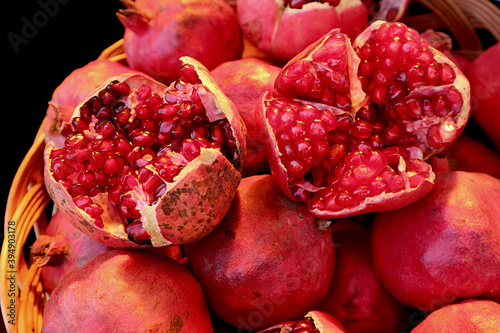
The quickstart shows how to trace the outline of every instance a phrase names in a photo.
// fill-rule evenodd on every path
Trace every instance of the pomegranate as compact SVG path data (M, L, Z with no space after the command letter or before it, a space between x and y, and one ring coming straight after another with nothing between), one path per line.
M257 121L255 111L255 107L260 96L266 89L272 88L274 81L280 70L281 69L263 60L254 58L246 58L221 64L211 72L223 93L234 102L247 130L245 164L242 171L242 177L265 173L269 173L269 168L265 146L260 127Z
M471 137L462 134L457 139L448 149L437 155L432 157L430 161L436 173L455 171L461 171L485 173L500 179L500 153L481 142Z
M331 231L324 220L317 220L309 213L305 204L292 201L285 197L270 174L243 178L229 210L221 223L208 235L194 243L185 245L185 250L188 266L200 282L205 293L209 307L223 320L241 330L258 330L303 315L314 308L326 294L332 278L335 258Z
M63 277L75 269L80 267L99 254L107 252L112 249L94 240L77 230L58 210L52 217L44 234L39 236L30 248L30 255L32 263L42 268L41 273L43 281L44 289L50 294L59 283Z
M284 332L297 333L346 333L347 331L338 320L327 313L315 310L307 313L304 317L305 318L294 321L289 321L281 323L260 331L256 333L280 333Z
M480 126L493 142L498 150L500 150L500 95L498 92L500 88L500 79L498 73L498 69L500 65L500 43L497 43L490 47L473 61L467 72L467 76L470 81L471 86L472 106L472 117Z
M223 0L120 0L127 7L116 14L118 18L125 28L123 48L126 55L128 64L133 68L148 74L167 85L178 78L180 65L179 56L189 56L195 58L210 70L224 62L241 58L243 50L243 36L234 9Z
M343 32L353 38L366 28L371 17L376 14L376 19L382 19L390 21L396 21L400 19L406 10L409 0L322 0L317 1L307 0L237 0L237 7L238 19L243 32L250 42L265 54L279 60L289 60L309 45L334 28L341 28Z
M469 299L456 304L448 305L432 313L422 322L413 329L411 333L444 332L464 332L487 333L497 332L500 325L500 304L489 300Z
M210 316L200 284L184 266L169 258L148 251L114 250L96 257L81 267L68 274L54 291L45 306L44 311L42 331L47 333L54 332L198 332L212 332Z
M141 73L138 71L133 70L127 66L107 59L99 59L90 62L82 67L75 70L68 75L53 92L46 114L43 127L46 135L46 142L50 141L54 141L57 147L62 147L64 144L66 129L70 127L69 122L75 108L79 103L106 80L112 76L130 72Z
M52 199L67 218L91 238L113 247L130 248L173 245L196 241L208 233L218 224L229 207L241 177L240 172L245 156L245 128L233 104L218 88L206 68L190 57L183 57L182 76L168 87L147 77L139 75L125 75L112 77L77 107L71 119L72 132L67 136L64 147L56 149L49 143L45 151L45 182Z
M328 292L317 308L330 314L339 320L349 333L362 333L366 332L375 333L401 333L408 325L408 321L405 321L405 315L406 307L398 301L387 291L375 273L371 256L370 231L362 225L353 220L345 219L334 222L331 226L335 245L336 261L334 275Z
M433 190L422 199L398 210L376 213L371 232L373 261L377 274L389 292L395 296L400 302L427 312L431 312L447 304L454 303L469 298L495 298L500 296L500 224L500 207L497 202L500 197L500 179L481 173L455 171L438 175Z
M431 190L435 176L430 166L424 160L448 147L462 131L468 119L470 110L468 81L456 66L440 52L435 50L414 30L401 23L390 23L377 21L358 36L352 45L346 35L334 30L310 46L285 65L275 82L274 90L263 95L259 114L262 119L271 171L286 195L291 199L304 201L315 216L322 218L340 218L368 212L395 209L417 200Z

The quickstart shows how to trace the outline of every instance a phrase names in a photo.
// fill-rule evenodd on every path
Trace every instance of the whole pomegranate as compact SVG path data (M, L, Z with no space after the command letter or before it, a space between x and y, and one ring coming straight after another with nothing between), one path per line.
M464 332L487 333L497 332L500 326L500 304L489 300L469 299L456 304L448 305L432 313L422 322L410 332L415 333L442 332L455 332L459 333Z
M127 7L116 14L118 18L125 28L123 47L129 65L133 68L149 74L161 82L168 84L179 77L180 56L189 56L198 60L210 70L224 62L241 58L243 50L243 38L234 9L223 0L120 0Z
M348 219L333 222L331 227L335 245L336 261L333 279L327 294L318 306L317 309L328 313L338 319L349 333L363 333L367 332L374 333L401 333L408 325L408 321L405 322L405 313L406 307L394 298L385 288L375 273L371 255L370 230L355 221Z
M374 266L377 274L389 292L395 296L400 302L427 312L431 312L447 304L454 303L469 298L498 298L500 294L500 208L497 201L500 196L500 180L486 174L457 171L438 175L433 190L421 200L397 210L376 213L371 230L372 251Z
M265 54L275 59L288 61L309 45L334 28L339 28L353 39L367 27L369 21L375 15L377 19L382 19L390 21L396 21L400 19L406 10L409 0L384 0L376 1L354 0L237 0L237 7L238 19L243 32L250 42Z
M43 281L44 289L50 294L63 278L70 272L80 267L99 254L107 252L112 249L88 237L77 229L58 211L52 217L43 235L40 235L30 248L30 253L31 261L39 267L42 267L41 274Z
M498 92L500 88L500 77L499 73L500 63L500 43L497 43L490 47L473 61L469 68L467 75L471 85L472 117L479 125L494 143L496 148L500 150L500 95Z
M174 260L149 251L113 250L96 257L81 267L68 274L54 290L44 308L42 331L46 333L55 332L159 332L212 333L212 327L209 313L200 284L185 267Z
M222 91L229 99L233 101L245 125L247 131L245 164L242 171L243 177L270 172L265 148L265 144L257 118L255 113L260 95L266 90L271 89L278 74L281 69L263 60L255 58L247 58L223 63L210 72L211 73Z
M57 147L63 147L67 130L70 126L70 119L77 105L94 90L110 77L125 73L140 73L123 64L106 59L99 59L90 62L80 68L76 69L67 76L54 91L50 100L43 126L46 137L46 142L53 141Z
M166 246L192 242L209 233L220 221L228 209L241 178L240 171L244 163L245 149L245 127L232 102L220 91L206 68L192 58L183 57L182 76L168 87L148 77L133 74L112 77L94 92L77 107L71 119L72 132L68 134L64 147L56 148L49 143L45 150L45 182L52 199L68 220L90 237L111 247L132 248L147 246Z
M185 250L188 266L200 282L205 293L209 307L222 319L238 329L257 330L300 316L313 309L325 295L332 279L335 257L331 232L324 221L317 220L309 213L305 204L292 201L284 196L271 175L258 175L243 178L229 210L221 223L208 235L194 243L185 245Z
M293 321L288 321L281 323L260 331L257 333L280 333L284 332L309 333L346 333L347 331L338 320L327 313L315 310L307 313L304 318Z
M335 29L310 46L285 65L275 82L274 90L263 95L259 115L262 119L271 171L284 192L289 198L306 202L313 215L322 218L340 218L368 212L394 209L416 201L431 190L435 176L430 165L425 162L429 157L446 149L461 133L468 119L470 110L468 81L455 64L438 51L427 45L417 32L403 24L377 21L360 34L352 44L346 35Z

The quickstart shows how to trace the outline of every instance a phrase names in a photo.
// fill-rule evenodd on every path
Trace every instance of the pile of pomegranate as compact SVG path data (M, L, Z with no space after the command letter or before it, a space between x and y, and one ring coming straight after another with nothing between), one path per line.
M50 294L44 309L43 331L196 332L351 332L428 332L433 331L488 332L500 326L500 155L498 151L499 89L500 75L491 75L500 56L497 44L466 66L457 63L449 49L443 49L411 26L401 23L409 1L385 0L347 0L325 1L299 0L123 0L116 18L124 25L123 61L95 60L74 71L54 91L45 122L44 180L56 211L45 234L31 248L32 264L40 266L46 291ZM491 137L487 142L475 138L467 129L470 122Z

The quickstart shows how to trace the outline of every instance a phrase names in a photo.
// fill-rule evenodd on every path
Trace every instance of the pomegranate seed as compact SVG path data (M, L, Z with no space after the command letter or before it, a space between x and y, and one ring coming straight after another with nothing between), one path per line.
M367 138L371 136L373 132L373 125L370 123L364 120L360 119L358 119L353 125L351 129L351 134L359 138Z

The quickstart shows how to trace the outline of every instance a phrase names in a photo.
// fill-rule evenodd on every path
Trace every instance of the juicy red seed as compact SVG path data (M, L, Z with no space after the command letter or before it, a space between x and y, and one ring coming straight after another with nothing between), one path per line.
M128 234L132 236L134 238L138 240L147 240L150 238L149 236L143 227L141 221L135 221L128 226L127 229Z
M70 189L69 191L72 196L74 196L85 195L85 196L89 195L89 188L81 184L73 184Z
M442 95L435 96L432 100L432 108L434 112L437 116L442 117L448 114L451 110L450 106L447 99L446 95L442 94Z
M359 119L353 124L353 125L351 129L351 134L359 138L367 138L371 136L373 132L373 125L370 123L366 121Z
M441 136L440 131L440 124L437 124L430 126L427 133L427 141L431 147L435 148L436 149L443 148L445 145Z
M392 146L382 150L382 153L385 157L386 158L389 165L393 165L395 166L399 164L400 158L401 156L406 161L409 157L408 153L406 149L400 146Z
M309 331L306 332L310 332L311 329L312 330L316 329L315 328L314 324L308 319L302 319L304 320L299 320L297 321L291 326L292 330L293 333L300 332L304 332L301 330L307 329L309 330Z
M89 123L80 117L76 117L71 120L71 123L73 127L77 131L81 133L89 129Z
M147 193L151 195L153 195L156 191L160 185L164 183L162 179L157 175L155 174L151 174L142 183L143 190Z
M201 83L200 79L196 71L192 65L186 64L185 64L180 69L182 80L188 83L194 84Z
M85 195L81 195L83 196L78 196L73 198L73 201L77 207L82 209L83 208L88 206L94 202L87 196Z
M103 170L106 174L110 175L119 172L122 168L125 162L123 157L117 156L108 156L104 162L103 166Z
M200 155L200 147L198 143L195 140L191 139L187 139L182 142L182 153L186 158L189 162L190 161L194 159Z

